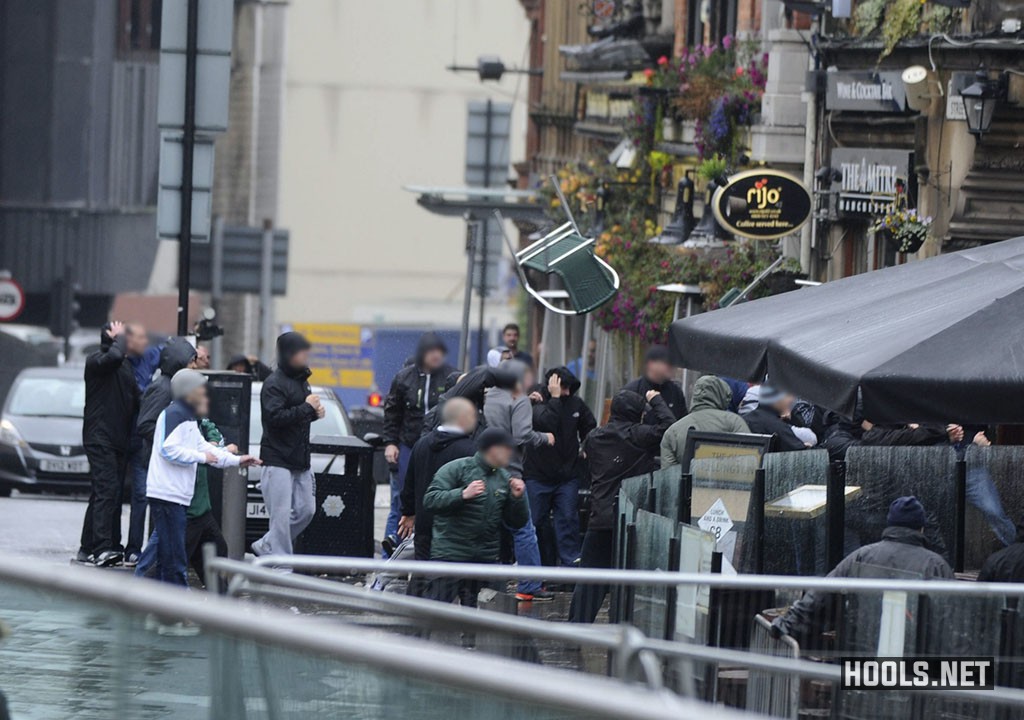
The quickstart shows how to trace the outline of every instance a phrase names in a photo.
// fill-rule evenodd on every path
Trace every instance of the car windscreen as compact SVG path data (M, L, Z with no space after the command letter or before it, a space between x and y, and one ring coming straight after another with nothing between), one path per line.
M57 417L82 418L84 413L85 393L84 379L48 377L24 377L17 382L12 390L7 412L13 415L49 417Z
M322 404L325 409L325 417L317 420L311 425L311 436L321 435L330 436L347 436L351 434L339 402L335 399L321 395ZM261 443L262 435L262 430L260 399L258 395L253 395L250 413L250 445L257 445Z

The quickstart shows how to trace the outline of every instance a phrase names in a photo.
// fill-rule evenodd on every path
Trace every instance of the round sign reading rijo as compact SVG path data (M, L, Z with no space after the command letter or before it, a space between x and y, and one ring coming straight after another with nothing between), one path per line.
M811 195L803 184L793 176L775 170L761 169L746 171L732 176L726 184L717 190L712 200L712 209L717 222L729 232L743 237L766 240L779 238L792 234L801 228L810 217L812 209Z
M25 295L21 285L12 279L6 278L0 278L0 322L11 321L15 319L20 315L24 308L25 302Z

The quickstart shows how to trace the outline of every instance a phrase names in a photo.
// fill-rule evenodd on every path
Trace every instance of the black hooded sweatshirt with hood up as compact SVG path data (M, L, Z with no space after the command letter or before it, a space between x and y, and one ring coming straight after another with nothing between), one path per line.
M128 450L135 414L138 409L139 393L131 364L127 362L126 341L124 333L112 340L105 327L101 332L100 349L87 357L84 372L86 390L83 423L83 445L96 445L124 452Z
M542 391L545 400L533 407L533 428L535 432L552 433L555 438L555 444L526 448L524 473L527 478L551 484L563 483L574 478L580 478L581 464L579 456L581 443L598 425L587 404L577 394L582 383L565 367L555 367L545 374L545 386ZM564 388L569 389L569 394L557 398L551 397L546 386L552 375L558 375Z
M284 468L296 471L304 471L310 469L310 424L317 419L316 410L305 400L312 392L308 380L311 373L308 367L293 367L291 361L295 354L311 346L301 334L294 332L286 332L277 338L278 366L264 382L261 392L261 415L263 431L259 455L265 465Z
M423 334L419 340L414 363L401 369L395 376L383 406L384 420L382 436L385 444L398 444L412 447L421 435L425 415L437 404L441 395L445 392L447 379L456 369L446 364L428 373L423 367L424 356L430 351L437 349L447 352L447 347L437 334L429 332Z
M187 367L196 356L196 350L189 341L181 337L171 337L161 350L158 365L159 375L153 379L142 396L137 425L137 430L142 442L141 456L144 464L148 465L151 453L155 427L160 413L172 403L171 380L175 373Z
M454 428L438 428L427 433L415 443L406 472L401 493L401 515L406 516L415 515L415 559L429 560L433 520L433 514L423 508L423 500L427 490L436 473L441 467L454 460L472 456L476 451L474 438Z
M614 528L615 505L621 483L625 478L652 471L657 468L654 452L659 448L664 433L675 421L674 415L660 396L655 396L650 404L650 414L654 415L645 422L644 409L647 404L645 398L632 391L622 390L612 399L609 423L591 432L583 443L591 476L591 503L589 528L596 530L609 530Z

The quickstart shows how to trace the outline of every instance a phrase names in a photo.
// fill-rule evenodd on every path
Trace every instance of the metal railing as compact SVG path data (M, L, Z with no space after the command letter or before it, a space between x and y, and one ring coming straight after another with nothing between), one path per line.
M389 613L414 620L422 630L441 629L490 631L518 637L549 640L602 650L609 654L608 668L611 675L623 680L641 680L654 690L663 687L663 661L727 663L754 668L766 674L796 676L835 681L839 678L839 668L803 660L764 657L740 651L674 642L647 637L634 627L627 625L589 625L552 622L494 612L467 612L464 608L415 597L368 590L341 583L293 574L282 574L246 563L211 557L206 559L208 587L217 587L219 577L226 578L229 595L249 594L291 601L299 600L342 607L363 612ZM430 575L442 575L429 570L440 564L440 571L449 571L452 566L497 569L493 566L466 566L449 563L418 563L420 572L427 568ZM684 696L697 697L691 673L684 674L682 684L677 688ZM389 570L398 563L385 563ZM383 567L384 562L370 561Z
M1024 598L1024 583L989 583L954 580L925 580L874 578L839 578L779 575L733 575L660 571L656 570L631 570L459 563L451 562L403 561L348 557L288 555L270 555L257 558L248 564L258 567L285 568L306 572L343 576L378 572L403 575L470 578L484 580L537 580L561 583L658 586L699 585L722 589L775 589L799 591L818 590L835 593L856 593L889 591L970 597L1017 596Z
M237 600L184 591L163 584L73 567L38 567L21 559L0 555L0 617L5 609L5 594L22 587L129 615L157 616L165 620L187 620L200 625L204 632L367 667L379 672L445 686L459 691L558 710L572 716L602 718L704 718L734 720L749 716L683 698L662 690L653 690L615 680L548 668L535 668L523 664L441 647L411 637L397 638L347 626L341 631L336 623L245 603ZM228 720L235 715L218 714L217 708L240 707L211 698L211 717ZM69 650L67 659L70 673L82 658ZM215 676L231 668L210 667ZM267 687L268 706L276 689ZM226 690L213 681L212 693ZM402 707L394 707L395 714L404 714ZM109 643L119 642L116 632ZM50 656L51 665L60 659Z
M372 573L429 577L469 578L486 581L539 580L558 583L664 587L698 586L715 590L788 590L796 593L812 590L839 595L878 595L898 593L933 598L1024 598L1024 583L983 583L949 580L743 575L579 568L531 567L316 556L263 556L251 564L214 559L211 565L231 580L234 592L242 588L253 578L263 582L286 584L292 589L315 590L326 595L373 596L373 592L350 588L341 591L342 583L309 577L301 578L269 571L264 568L288 568L303 572L342 576ZM744 667L767 676L822 680L838 686L841 669L836 665L765 653L693 644L664 639L619 635L614 650L620 654L611 671L636 675L636 667L651 667L636 654L652 653L663 663L672 660ZM383 602L421 619L445 617L469 619L498 630L500 626L521 633L537 633L536 637L562 637L581 644L609 642L584 631L592 629L547 621L533 621L491 613L474 612L418 598L402 597ZM948 699L955 698L993 705L1024 707L1024 690L999 686L991 690L960 690L923 688L914 692ZM777 684L788 699L773 698L790 713L793 702L794 683ZM692 685L674 689L689 695ZM748 616L750 623L757 623L753 609ZM366 603L380 603L376 597Z

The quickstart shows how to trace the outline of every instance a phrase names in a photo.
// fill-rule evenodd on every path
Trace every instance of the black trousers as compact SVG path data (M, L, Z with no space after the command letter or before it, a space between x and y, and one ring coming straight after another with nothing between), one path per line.
M593 623L610 589L608 584L585 584L577 583L570 606L569 617L570 622L583 623ZM614 530L588 529L583 539L580 566L586 568L611 568L613 563L614 547Z
M486 581L478 579L443 577L429 578L423 597L446 603L452 603L457 597L463 607L477 607L477 597L480 590L486 586Z
M206 583L205 566L203 558L203 546L209 543L215 543L217 556L226 558L228 551L227 543L212 512L208 511L201 516L188 518L186 525L186 555L190 565L195 571L201 582Z
M90 463L91 491L84 520L80 543L81 550L88 554L98 554L111 550L121 550L121 510L127 466L126 452L99 445L86 445L85 451Z

